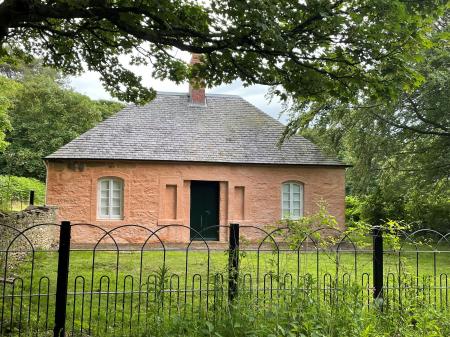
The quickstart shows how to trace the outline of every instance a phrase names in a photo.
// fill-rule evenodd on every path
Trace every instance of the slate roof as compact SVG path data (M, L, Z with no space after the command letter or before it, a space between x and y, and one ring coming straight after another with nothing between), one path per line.
M323 155L317 146L301 136L293 136L279 148L276 144L284 128L282 124L240 97L232 95L207 95L207 106L191 105L187 94L171 93L159 93L153 101L143 106L128 106L116 114L62 147L45 159L90 159L207 162L253 164L284 164L345 166L341 161Z

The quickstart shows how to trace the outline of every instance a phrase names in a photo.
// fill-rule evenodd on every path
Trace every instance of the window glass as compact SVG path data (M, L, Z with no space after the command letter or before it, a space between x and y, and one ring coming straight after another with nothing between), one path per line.
M299 219L303 215L303 185L299 183L291 182L287 182L282 184L282 212L283 218Z
M109 190L109 181L107 180L103 180L102 179L101 184L102 191L106 191Z
M116 216L120 216L120 207L112 207L111 210L112 210L111 215Z
M99 182L99 191L98 210L99 218L106 219L121 219L123 216L123 180L116 178L102 178Z
M101 207L101 215L103 216L107 216L108 214L108 209L110 208L106 207Z
M109 207L109 198L103 198L102 196L101 200L101 204L100 207Z

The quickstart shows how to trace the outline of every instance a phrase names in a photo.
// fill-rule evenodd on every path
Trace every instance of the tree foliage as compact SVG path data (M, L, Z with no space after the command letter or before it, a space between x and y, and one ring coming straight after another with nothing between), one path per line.
M316 110L312 116L306 111L292 111L291 128L311 138L328 152L338 156L346 162L353 165L347 176L349 193L362 199L362 204L355 207L355 199L351 200L354 208L359 208L358 218L372 219L375 213L386 219L403 219L421 226L448 228L450 221L450 183L449 179L450 163L450 46L444 42L449 30L448 22L440 22L432 37L434 47L424 52L423 57L424 61L415 63L414 67L424 80L421 86L411 92L404 91L397 100L388 101L365 98L359 104L349 105L336 100L323 105L312 106Z
M11 129L11 126L7 112L12 107L14 103L13 98L20 87L20 84L14 81L4 77L0 77L0 151L4 150L8 144L5 139L5 131Z
M99 71L105 89L121 100L142 103L154 98L155 91L142 85L140 76L132 72L123 64L124 56L134 65L152 65L153 77L177 82L202 79L209 87L240 79L245 85L260 84L271 86L271 93L291 106L292 117L285 136L301 130L331 152L354 165L349 174L349 191L366 199L366 211L376 204L388 216L404 214L425 224L439 213L446 219L445 207L448 202L448 148L449 144L448 93L448 1L444 0L249 0L245 1L135 0L104 1L92 0L4 0L0 5L0 65L11 59L29 60L37 56L47 65L55 66L67 74L77 74L86 70ZM42 177L43 168L38 159L47 151L61 145L101 119L100 115L109 111L105 104L93 108L91 102L82 96L61 88L58 78L44 79L35 74L25 85L10 113L14 129L6 138L12 143L2 159L14 173ZM175 56L179 50L203 54L203 62L190 67ZM2 98L0 102L0 129L9 127L1 108L12 103ZM0 147L5 145L0 133ZM12 77L18 74L11 68Z
M42 159L60 147L94 126L101 121L116 112L123 106L119 103L104 101L94 101L66 87L64 80L57 71L35 64L31 69L27 67L17 72L8 72L9 74L14 73L15 80L8 79L4 76L0 76L0 81L10 81L20 85L20 89L16 92L13 99L14 104L7 109L12 128L6 133L6 139L10 144L0 155L0 173L39 178L41 180L45 180L45 167Z
M153 97L155 91L142 85L141 78L123 66L120 56L127 54L132 64L153 64L153 76L178 82L202 77L209 86L230 82L239 78L247 85L258 83L276 87L273 92L283 99L290 97L299 102L324 101L331 97L350 102L361 95L393 97L401 86L415 87L421 80L409 64L421 48L429 44L427 34L434 19L442 14L447 2L443 0L312 0L303 1L281 0L213 1L171 0L131 0L109 1L87 0L5 0L0 5L0 42L3 55L24 57L39 56L47 63L71 74L79 73L87 69L99 72L105 88L122 101L146 102ZM178 50L204 54L203 63L190 67L174 56Z

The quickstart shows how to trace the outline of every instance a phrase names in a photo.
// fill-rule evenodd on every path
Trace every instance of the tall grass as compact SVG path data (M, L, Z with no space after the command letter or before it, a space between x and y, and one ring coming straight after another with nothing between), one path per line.
M361 288L356 285L351 285L345 292L345 296L324 301L314 296L306 296L301 291L292 297L291 301L279 306L267 307L244 298L239 300L223 312L214 315L191 317L187 319L180 317L169 320L161 318L154 319L146 330L138 333L130 332L130 336L214 336L218 337L257 336L283 336L290 337L299 336L323 337L387 336L404 337L425 336L450 336L450 316L449 311L439 311L418 302L404 303L402 309L396 310L383 310L377 305L368 307L360 300Z

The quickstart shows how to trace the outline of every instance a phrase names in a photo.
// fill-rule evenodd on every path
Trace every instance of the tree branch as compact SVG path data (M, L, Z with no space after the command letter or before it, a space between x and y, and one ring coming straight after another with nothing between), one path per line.
M440 132L436 131L424 130L414 127L400 123L395 122L388 119L370 110L368 110L369 113L378 119L385 123L400 129L404 129L412 131L416 133L430 135L435 135L439 136L450 137L450 133L448 132Z
M414 101L409 95L406 99L409 103L412 110L417 117L419 119L423 122L430 125L434 127L442 130L446 132L449 130L448 128L438 122L432 121L421 114L418 108L416 103Z

